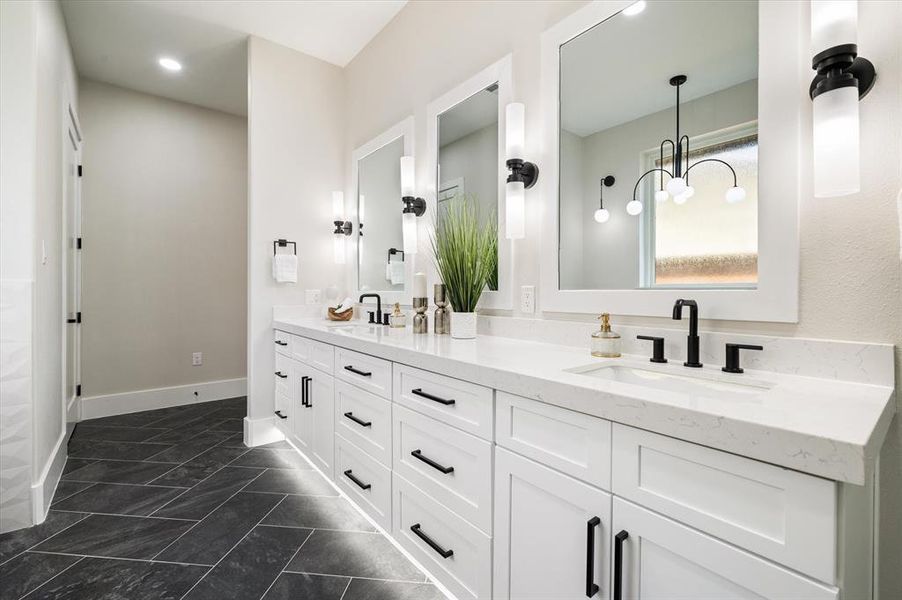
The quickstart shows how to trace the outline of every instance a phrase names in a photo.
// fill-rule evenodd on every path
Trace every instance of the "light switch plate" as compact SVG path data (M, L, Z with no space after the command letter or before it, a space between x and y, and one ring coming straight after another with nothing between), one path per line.
M192 354L192 366L201 366L203 362L203 359L202 352L196 352Z
M521 286L520 299L520 313L533 314L535 311L535 286Z
M305 289L306 297L306 305L316 305L321 303L321 290L317 289Z

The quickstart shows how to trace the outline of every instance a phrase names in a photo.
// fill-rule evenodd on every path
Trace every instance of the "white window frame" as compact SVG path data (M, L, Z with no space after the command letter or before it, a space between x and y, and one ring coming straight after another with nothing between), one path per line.
M604 311L620 315L665 316L670 314L675 298L689 296L699 301L703 318L720 320L798 322L799 298L799 244L798 215L800 179L800 141L807 94L809 73L804 20L804 2L759 2L759 17L758 139L759 149L758 285L755 289L745 288L664 288L613 290L559 290L559 140L560 46L617 13L634 2L619 0L596 0L542 33L541 81L545 132L541 184L544 225L541 244L541 307L543 312L590 313Z

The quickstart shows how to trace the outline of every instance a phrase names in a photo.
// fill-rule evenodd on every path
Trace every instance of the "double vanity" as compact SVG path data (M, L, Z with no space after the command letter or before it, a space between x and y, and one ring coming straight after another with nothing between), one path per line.
M892 413L892 387L751 369L741 375L722 371L720 364L688 369L675 357L665 365L641 356L595 359L585 349L490 335L467 341L355 321L337 324L317 318L274 318L276 381L274 421L282 434L457 598L651 598L672 596L674 589L692 598L869 598L872 594L874 509L874 461Z

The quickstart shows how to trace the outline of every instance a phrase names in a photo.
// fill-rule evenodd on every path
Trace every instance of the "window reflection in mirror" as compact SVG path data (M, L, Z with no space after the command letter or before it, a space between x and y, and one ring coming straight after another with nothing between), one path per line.
M638 15L617 14L560 47L560 289L633 289L659 287L754 287L757 282L758 205L757 200L758 145L757 140L758 2L737 0L730 2L654 2ZM666 192L670 174L649 170L662 169L674 173L673 153L667 139L676 141L676 88L669 80L682 73L688 78L680 87L679 128L683 142L680 169L695 193L688 198ZM604 224L592 217L600 207L600 180L609 175L615 176L614 186L604 188L604 207L610 215ZM728 203L726 193L733 185L733 170L746 198ZM642 209L638 215L626 212L634 193Z
M489 220L497 224L499 183L498 112L498 85L495 84L475 94L438 116L438 171L437 218L441 220L444 207L456 197L468 197L478 206L480 219ZM493 278L488 283L488 290L498 290L497 252Z
M404 151L404 138L398 138L366 156L358 161L358 214L360 225L356 233L358 237L358 286L361 291L404 291L405 276L401 216L400 160Z

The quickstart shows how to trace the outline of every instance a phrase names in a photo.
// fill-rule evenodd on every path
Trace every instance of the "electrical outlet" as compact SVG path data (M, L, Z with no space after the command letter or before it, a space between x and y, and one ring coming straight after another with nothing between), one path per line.
M316 305L321 303L321 290L317 289L309 289L305 290L306 294L306 305Z
M203 363L203 357L202 352L196 352L192 354L192 366L201 366Z
M532 314L535 312L535 286L521 286L520 301L520 309L521 313Z

